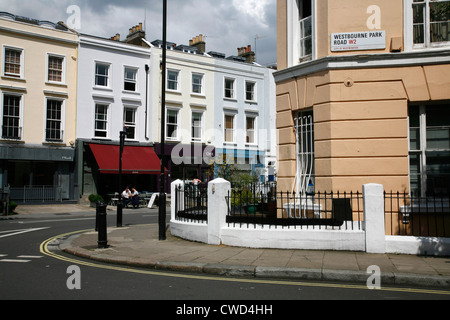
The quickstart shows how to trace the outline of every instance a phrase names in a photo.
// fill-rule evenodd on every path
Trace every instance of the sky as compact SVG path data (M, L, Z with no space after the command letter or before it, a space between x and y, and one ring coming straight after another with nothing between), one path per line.
M263 65L272 65L276 63L276 0L168 0L168 7L167 40L174 43L188 45L190 39L201 34L205 35L206 51L224 52L227 56L237 55L237 48L251 45L256 52L256 61ZM162 0L0 0L0 11L5 11L17 15L40 20L55 22L59 21L77 23L80 28L76 28L77 32L96 36L109 38L117 33L121 34L121 39L125 38L130 28L142 22L145 27L147 40L151 41L162 38ZM79 9L79 14L72 10L74 5Z

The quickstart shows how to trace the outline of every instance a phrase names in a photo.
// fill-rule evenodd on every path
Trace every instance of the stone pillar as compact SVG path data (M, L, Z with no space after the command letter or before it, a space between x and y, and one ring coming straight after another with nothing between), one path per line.
M208 244L215 245L220 245L222 241L221 240L221 230L226 224L226 218L228 210L227 197L229 196L229 192L231 192L231 183L221 178L219 178L212 181L208 184Z
M375 184L367 184L363 186L364 213L366 240L366 253L386 253L385 234L385 221L383 185Z
M171 183L171 198L172 196L171 205L171 221L174 221L175 219L176 210L184 210L184 193L179 192L179 194L175 191L181 187L182 190L184 190L184 182L180 180L176 180Z

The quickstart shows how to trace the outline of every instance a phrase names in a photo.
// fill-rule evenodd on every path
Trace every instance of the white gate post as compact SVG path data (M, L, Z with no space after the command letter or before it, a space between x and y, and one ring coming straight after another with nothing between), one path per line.
M171 203L171 221L174 221L175 219L176 210L184 210L184 182L180 180L176 180L171 183L171 198L172 196ZM180 187L182 191L183 189L183 193L180 193L177 191ZM177 196L179 197L178 200L178 204L177 201Z
M221 240L221 230L226 224L226 218L228 210L227 197L231 188L231 183L221 178L219 178L212 181L208 184L208 244L215 245L220 245L222 241Z
M366 253L385 253L386 249L385 230L385 221L383 185L375 184L367 184L363 186L364 214L366 241Z

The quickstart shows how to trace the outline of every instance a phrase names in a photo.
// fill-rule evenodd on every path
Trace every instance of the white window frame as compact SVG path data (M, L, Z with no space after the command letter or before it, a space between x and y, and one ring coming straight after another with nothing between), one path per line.
M204 111L200 110L191 110L191 141L194 142L203 142L204 140ZM201 116L200 123L200 127L196 127L199 128L200 128L200 137L194 137L194 132L193 134L194 128L194 114L200 114Z
M172 108L168 107L167 109L166 107L166 126L165 135L166 135L165 139L168 141L179 141L180 139L180 109L176 108ZM169 125L174 125L176 128L175 133L176 131L176 135L177 136L173 137L168 136L169 130L167 129ZM169 112L175 112L176 114L176 123L169 123Z
M45 100L45 109L44 140L47 143L63 143L65 139L65 99L59 98L50 97L46 97ZM54 139L56 140L48 139L47 132L48 128L47 127L47 121L49 121L47 114L48 102L51 101L56 101L61 103L61 109L60 130L60 139ZM54 120L58 120L56 119L51 119Z
M123 88L123 92L124 91L128 93L139 93L138 80L139 72L139 68L137 67L128 66L124 66L123 70L124 70ZM132 71L134 72L135 76L135 78L133 79L126 78L127 74L127 70ZM135 90L127 90L126 87L126 83L133 83L135 86Z
M93 135L95 139L109 139L109 135L110 129L109 131L110 125L109 117L110 111L110 104L106 103L99 102L95 102L94 109L94 131ZM97 119L97 106L102 106L106 107L106 120L101 120ZM105 122L106 124L106 130L101 130L97 129L97 123L98 121ZM97 131L102 132L106 132L106 136L105 137L97 136L96 133Z
M191 87L191 94L195 95L199 95L204 96L205 94L204 85L205 83L204 78L204 74L200 73L192 72L191 77L192 84ZM194 81L194 77L196 76L201 77L201 81L200 84L195 84ZM194 90L194 86L200 86L200 92L195 92Z
M138 116L137 107L128 105L124 105L123 110L123 119L124 127L131 128L129 127L134 128L134 136L135 137L131 138L127 135L126 140L135 141L139 140L138 139ZM134 118L134 122L127 122L126 119L125 115L127 110L131 110L133 112Z
M24 134L23 132L24 110L24 96L25 95L16 93L4 91L1 94L1 104L0 109L1 107L0 124L1 124L0 131L0 139L2 140L23 141ZM4 108L4 104L5 96L13 96L18 97L20 98L19 111L19 137L15 138L11 138L3 137L3 126Z
M257 133L257 118L256 116L246 115L245 123L246 133L246 145L256 145L258 144ZM248 120L251 119L253 120L253 129L249 129L248 126ZM251 130L253 131L252 136L253 134L253 142L248 141L249 137L249 130Z
M418 149L412 149L411 140L411 123L410 119L411 115L409 111L408 118L408 135L409 167L410 190L411 194L412 188L411 180L412 175L411 168L411 157L415 155L419 157L419 169L417 173L420 190L421 191L418 196L422 197L426 197L428 193L428 186L427 159L430 158L426 153L433 152L450 152L450 149L430 148L428 145L428 141L427 132L429 128L427 121L427 109L435 105L419 104L421 105L413 105L409 107L418 108L419 114L419 127L414 127L418 132L415 137L419 139L418 143L419 147Z
M234 78L228 77L224 77L224 84L223 89L224 89L223 93L224 95L224 99L235 100L236 100L236 79ZM227 86L226 88L227 81L232 81L233 85L232 89L227 89ZM231 90L231 97L227 97L227 91L228 91Z
M46 80L48 83L57 84L63 85L66 84L66 58L65 56L51 53L47 53L47 69ZM53 58L62 59L62 60L61 81L58 81L50 80L50 58Z
M257 102L257 82L253 81L250 81L246 80L245 83L245 100L246 102L250 102L254 103ZM247 88L248 84L252 84L253 86L253 90L251 94L252 94L252 99L248 99L248 95L249 91L247 91Z
M107 62L97 61L95 61L94 64L94 87L97 88L105 88L110 89L112 85L112 64ZM107 85L101 85L97 84L97 66L100 65L107 67L108 73L106 76L107 81ZM103 77L105 76L103 75L98 75Z
M4 45L3 44L3 49L2 70L2 76L13 79L24 80L25 60L25 50L22 48L12 46ZM17 74L10 74L6 73L6 67L5 69L6 61L6 52L7 50L20 51L20 74L16 75Z
M224 116L223 135L224 144L235 144L236 142L236 118L237 118L236 114L232 113L225 113ZM229 129L227 129L227 117L231 117L233 118L232 125L233 123L233 128ZM228 141L227 138L227 130L232 130L232 141Z
M181 74L180 70L174 69L168 69L167 72L166 86L166 90L170 92L181 92L181 79L180 74ZM169 78L169 73L171 73L172 72L177 74L177 78L176 81L171 81ZM171 82L175 83L176 87L175 89L169 88L169 82Z
M311 55L303 56L301 54L301 38L302 28L301 30L302 22L306 19L300 20L299 11L297 0L287 0L287 61L288 67L296 66L303 62L317 59L317 20L316 16L317 10L316 6L317 6L316 0L311 0L311 18L312 36L311 34L312 42L312 51Z
M421 2L425 3L425 18L424 23L425 27L424 34L424 44L414 44L414 31L413 8L413 0L404 0L404 27L405 51L417 50L429 48L450 47L450 41L444 42L436 42L432 43L430 39L430 15L429 4L432 2L448 2L443 0L424 0Z

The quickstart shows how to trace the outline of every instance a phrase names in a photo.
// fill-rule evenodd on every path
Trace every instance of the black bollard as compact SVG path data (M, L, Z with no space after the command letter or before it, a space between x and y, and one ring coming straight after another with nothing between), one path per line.
M101 202L98 202L96 207L97 223L96 222L98 233L98 247L99 249L103 249L108 248L107 235L107 213L106 211L107 205Z

